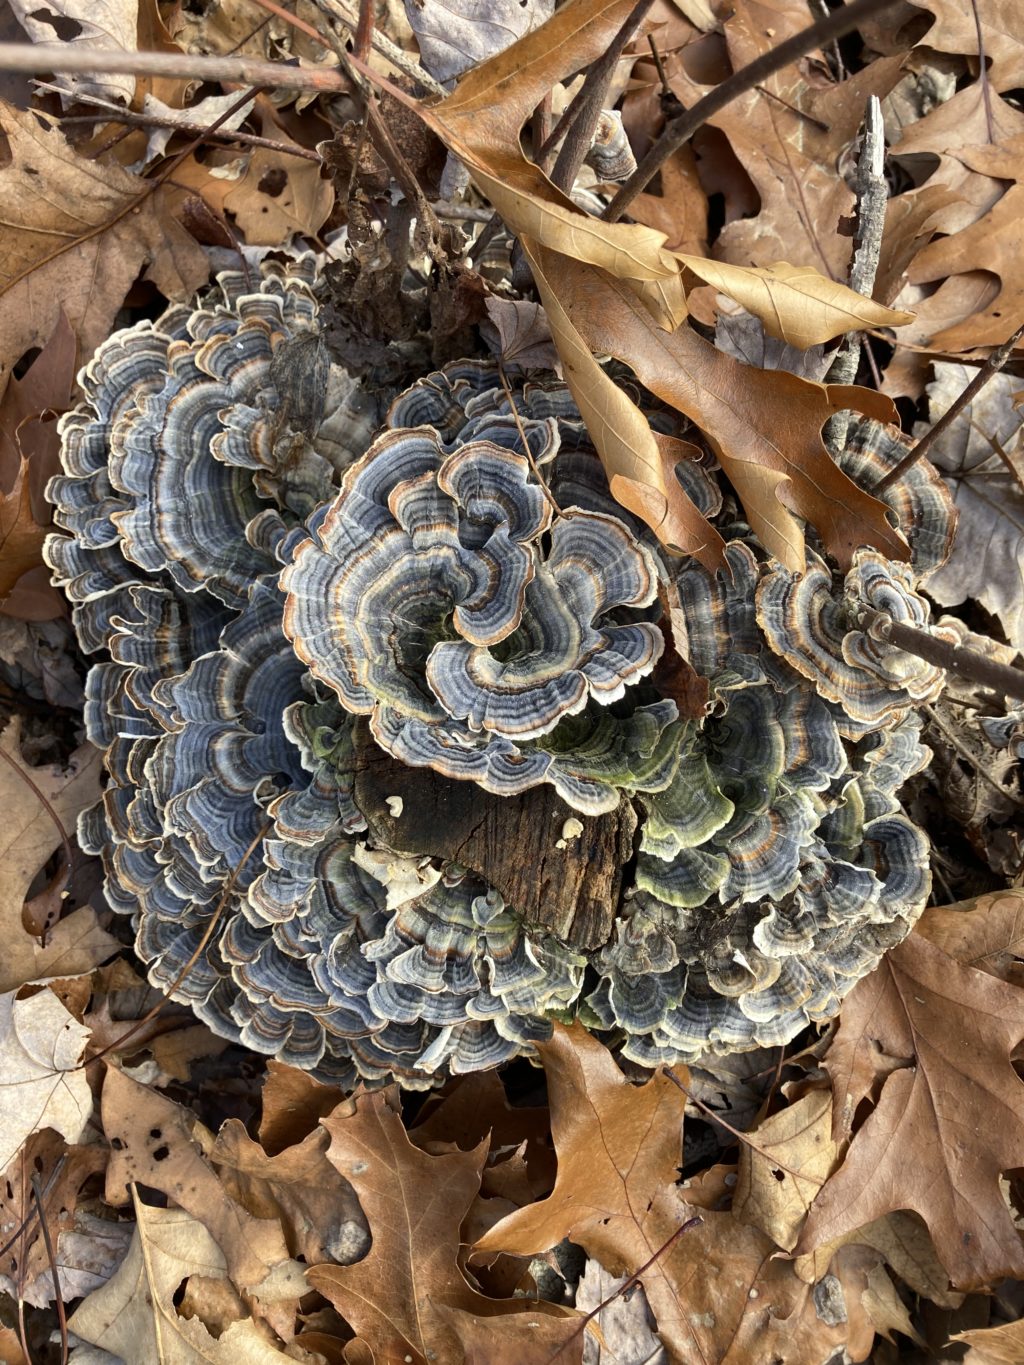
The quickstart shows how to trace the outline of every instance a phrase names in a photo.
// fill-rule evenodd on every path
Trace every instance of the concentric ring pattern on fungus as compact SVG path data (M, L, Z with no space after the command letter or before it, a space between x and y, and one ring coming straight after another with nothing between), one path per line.
M59 528L45 554L70 600L82 649L96 658L87 679L87 734L105 751L108 782L101 802L81 820L81 844L104 859L109 905L131 918L152 981L186 1002L219 1034L344 1085L393 1079L414 1088L530 1053L555 1020L577 1016L644 1067L782 1042L835 1012L845 992L907 933L928 896L927 843L899 804L900 787L926 764L913 705L941 685L941 674L905 666L856 624L860 605L918 623L927 615L913 572L864 551L844 580L813 552L800 578L772 567L706 466L679 466L689 494L728 538L729 576L663 557L642 527L614 503L568 390L548 374L507 390L490 364L466 360L425 378L393 402L384 430L369 445L331 398L346 387L319 344L312 258L263 266L257 288L227 274L202 302L111 336L81 374L85 401L62 421L64 473L49 485ZM608 943L586 952L526 923L480 875L452 862L375 845L355 796L355 727L401 763L511 799L545 785L584 818L632 803L640 822L635 857ZM683 718L658 685L665 647L657 592L671 580L682 610L689 663L708 683L706 715ZM952 526L941 482L920 470L891 506L928 569L941 560ZM850 471L885 469L887 461L862 434L850 444Z

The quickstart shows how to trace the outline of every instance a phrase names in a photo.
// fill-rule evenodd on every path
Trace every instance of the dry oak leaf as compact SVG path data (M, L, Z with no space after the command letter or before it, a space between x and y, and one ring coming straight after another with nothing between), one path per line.
M950 1341L964 1343L971 1348L964 1358L964 1365L1020 1365L1024 1358L1024 1319L1013 1323L985 1329L972 1330L954 1335Z
M760 1123L748 1133L753 1145L741 1143L737 1183L732 1207L733 1216L758 1228L782 1249L791 1250L796 1244L809 1207L823 1184L838 1164L838 1147L831 1138L832 1116L832 1095L829 1089L815 1089Z
M22 916L29 888L42 867L62 842L61 830L55 823L55 816L65 831L74 829L79 813L99 799L102 753L89 743L74 752L66 769L56 766L28 767L21 756L19 744L20 722L12 717L0 738L0 807L5 813L4 831L0 835L0 931L5 950L0 955L0 991L13 991L26 983L80 975L90 971L121 946L102 927L92 907L80 907L48 928L42 941L30 936L23 927ZM29 783L45 798L48 809Z
M672 326L685 316L679 264L664 246L665 234L638 224L609 224L585 214L521 151L520 132L524 120L558 81L585 67L602 54L633 8L631 0L569 0L551 19L490 60L468 72L451 96L433 106L412 105L450 150L466 164L477 183L514 234L527 235L543 245L577 259L599 265L615 275L650 284L649 304L663 321Z
M1024 889L1005 889L946 906L927 908L915 927L916 931L953 959L987 973L1001 980L1017 984L1019 976L1019 961L1024 955Z
M48 530L36 522L32 510L28 460L23 458L13 487L9 492L0 496L0 600L7 599L22 575L42 563L42 546Z
M643 413L597 362L562 300L560 290L568 260L523 237L520 242L530 263L562 363L563 374L605 468L613 497L647 524L670 551L692 555L713 572L724 564L724 541L684 491L674 474L681 452L676 441L653 431ZM650 316L632 293L627 297L646 321Z
M470 1285L459 1266L460 1226L478 1190L487 1143L469 1151L429 1155L413 1145L394 1108L395 1092L358 1093L322 1122L332 1138L327 1158L354 1188L369 1225L372 1241L369 1253L355 1265L312 1265L307 1276L310 1284L333 1303L374 1359L421 1365L433 1360L455 1365L474 1358L459 1333L460 1314L491 1320L493 1336L506 1344L510 1353L524 1350L537 1331L553 1331L543 1318L557 1318L566 1344L581 1327L578 1315L545 1302L487 1299Z
M852 330L880 327L896 327L913 320L913 314L890 309L821 274L811 267L791 265L784 261L763 267L744 267L677 253L678 259L694 274L737 302L750 313L759 318L770 335L802 350L823 343Z
M235 1365L283 1365L292 1358L266 1341L250 1318L232 1322L217 1338L198 1317L183 1317L174 1303L178 1288L193 1276L224 1280L225 1257L205 1226L181 1209L157 1209L142 1203L134 1186L131 1191L136 1221L135 1234L126 1259L108 1283L91 1294L68 1320L74 1335L121 1358L125 1365Z
M226 1190L237 1203L260 1218L275 1220L282 1225L292 1255L300 1255L309 1264L330 1260L346 1265L364 1254L369 1241L365 1220L352 1187L325 1157L330 1135L322 1128L315 1129L302 1142L271 1157L247 1135L243 1123L229 1118L220 1129L209 1155Z
M61 1294L65 1301L91 1291L99 1281L107 1279L115 1266L108 1260L112 1247L120 1249L119 1262L125 1250L116 1233L120 1225L109 1221L106 1227L116 1234L109 1241L93 1235L85 1244L77 1227L76 1207L82 1185L105 1166L107 1154L102 1143L68 1147L56 1131L49 1127L30 1136L0 1176L0 1236L4 1248L0 1258L0 1290L37 1307L45 1307L55 1296L50 1259L36 1209L32 1185L33 1176L37 1177L42 1194L43 1216L54 1249ZM15 1229L24 1228L24 1234L11 1241Z
M129 1202L128 1188L136 1181L160 1191L203 1224L223 1254L230 1277L240 1289L254 1288L280 1263L290 1258L279 1220L255 1217L230 1196L206 1157L214 1139L193 1114L108 1064L104 1078L101 1106L104 1132L112 1149L106 1177L106 1201L116 1207Z
M56 39L68 44L85 43L88 51L99 48L115 54L136 51L138 0L47 0L47 4L39 4L37 0L11 0L11 6L21 24L33 42L51 43ZM135 92L135 79L130 75L98 72L75 75L56 75L54 83L66 91L69 98L84 94L130 103Z
M638 1273L660 1335L675 1365L741 1365L770 1360L780 1365L815 1365L848 1340L845 1322L830 1326L817 1317L813 1287L801 1282L770 1239L726 1213L711 1212L684 1202L686 1191L677 1186L685 1095L660 1072L641 1087L629 1084L608 1051L579 1026L569 1029L556 1025L552 1041L539 1046L547 1077L559 1173L551 1196L506 1217L476 1244L475 1252L505 1252L526 1257L548 1249L568 1236L614 1275Z
M937 1252L954 1286L970 1290L1024 1274L1024 1244L1000 1192L1000 1174L1024 1165L1024 1087L1008 1056L1024 1034L1024 993L952 959L920 935L912 934L847 996L837 1034L825 1059L835 1090L836 1136L848 1130L859 1103L878 1091L874 1109L854 1135L840 1170L827 1181L814 1203L795 1251L806 1253L896 1209L911 1209L926 1221Z
M0 1076L2 1080L2 1103L0 1107L0 1171L5 1170L27 1138L45 1128L52 1128L73 1144L84 1134L93 1109L92 1094L84 1071L78 1068L89 1033L46 988L27 1000L16 1000L14 991L0 995Z
M795 573L805 568L804 533L795 513L816 527L828 552L847 568L857 547L868 544L890 558L904 560L910 555L904 539L889 525L883 505L852 482L831 459L820 436L823 424L835 411L850 407L883 421L895 420L891 400L858 386L815 384L783 371L766 372L738 363L685 326L672 333L661 330L627 285L588 265L540 252L544 273L557 281L557 302L590 352L612 354L628 364L648 389L691 419L707 436L742 502L749 523L766 549ZM563 352L567 381L579 401L568 362ZM553 320L553 333L562 339Z
M36 115L0 102L0 127L7 137L11 158L0 170L0 192L5 208L0 233L0 392L6 386L12 367L30 347L43 345L53 332L63 307L78 340L81 354L90 354L111 332L114 318L132 284L142 275L169 299L186 299L208 278L208 262L201 248L177 221L176 211L183 194L164 185L155 188L116 165L88 160L78 154L57 128L45 126Z
M1019 0L977 0L966 5L959 0L910 0L913 5L934 15L936 22L920 38L923 47L950 54L979 56L979 42L988 63L987 78L993 89L998 91L1019 88L1024 67L1024 36L1021 29Z
M854 194L835 166L859 132L869 95L884 97L900 78L903 56L879 58L839 85L831 83L807 60L791 64L733 100L710 119L710 124L723 132L758 193L760 211L727 223L714 246L718 258L743 266L766 266L781 260L812 266L828 278L846 279L853 239L838 235L839 220L853 212ZM803 5L767 3L762 0L732 0L723 32L734 71L759 57L808 24ZM693 79L680 62L669 77L670 87L687 108L711 88Z

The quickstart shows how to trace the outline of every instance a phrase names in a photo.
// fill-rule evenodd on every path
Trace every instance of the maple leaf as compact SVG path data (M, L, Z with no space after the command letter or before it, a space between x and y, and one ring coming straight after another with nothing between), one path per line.
M29 887L52 853L62 844L61 829L73 829L79 813L99 798L103 755L89 743L74 752L66 770L58 766L28 767L20 755L20 722L14 717L0 737L0 802L7 815L0 843L3 877L0 883L0 926L5 950L0 958L0 990L13 990L29 982L75 976L90 971L120 945L101 927L96 912L87 905L56 921L47 923L41 940L26 933L22 918ZM45 805L28 782L45 798Z
M308 1281L335 1305L377 1359L407 1361L420 1365L434 1359L457 1364L472 1358L460 1335L461 1315L468 1315L467 1332L477 1318L487 1318L512 1359L528 1345L540 1321L546 1341L554 1334L566 1345L579 1331L578 1315L543 1302L492 1300L474 1290L459 1267L460 1226L479 1188L487 1142L471 1150L431 1155L413 1145L393 1107L394 1093L357 1094L322 1121L332 1138L327 1157L356 1192L370 1228L373 1243L366 1258L346 1266L323 1264L309 1268ZM560 1336L544 1317L559 1318Z
M908 547L886 518L884 505L856 486L830 458L820 436L822 425L836 410L852 407L884 421L894 416L889 399L855 386L814 384L782 371L766 372L742 365L685 327L671 334L660 329L628 285L588 265L531 248L547 281L557 280L557 302L590 352L612 354L628 363L648 389L689 417L706 433L742 502L751 526L767 549L796 573L805 566L803 529L793 513L797 512L816 527L830 553L846 568L859 545L871 545L893 559L908 559ZM586 410L588 373L581 373L575 351L572 364L562 350L566 379L594 436ZM602 450L610 478L628 471L618 464L611 468ZM561 344L563 335L549 307L553 331ZM636 464L631 478L648 477Z
M51 1127L73 1143L83 1136L92 1112L92 1097L87 1078L78 1066L89 1034L48 989L25 1000L16 1000L14 991L0 996L0 1074L3 1078L4 1102L0 1110L0 1171L7 1167L25 1140L33 1133Z
M853 1137L843 1163L816 1198L795 1251L800 1255L899 1208L913 1210L923 1218L951 1281L960 1288L976 1288L1024 1272L1024 1246L999 1190L1000 1173L1024 1165L1024 1087L1008 1057L1024 1033L1024 995L1018 989L955 961L921 936L913 933L847 996L836 1037L825 1059L836 1095L837 1132L848 1131L858 1105L881 1084L875 1108Z

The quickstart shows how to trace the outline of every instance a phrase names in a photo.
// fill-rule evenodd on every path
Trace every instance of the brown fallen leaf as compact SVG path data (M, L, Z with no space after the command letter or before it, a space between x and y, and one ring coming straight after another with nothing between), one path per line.
M543 274L557 280L557 302L590 352L612 354L628 363L648 389L693 420L708 437L744 506L750 525L768 550L796 573L805 565L803 529L793 512L814 524L829 552L846 568L859 545L871 545L890 558L906 560L910 551L886 518L884 505L856 486L830 458L820 435L824 422L838 409L853 408L884 421L894 419L890 400L858 386L815 384L784 372L766 372L743 365L717 350L690 328L663 332L625 283L585 264L537 251ZM573 387L572 370L563 351L567 382ZM560 341L562 333L553 318L553 331Z
M309 1268L308 1281L338 1309L374 1358L423 1365L434 1359L458 1365L469 1357L470 1345L459 1336L460 1314L491 1319L493 1335L511 1350L522 1351L534 1335L533 1325L542 1317L561 1319L568 1337L580 1325L577 1314L540 1301L489 1299L472 1288L458 1264L461 1223L479 1187L486 1146L432 1156L413 1146L394 1107L392 1092L358 1093L323 1122L331 1137L328 1159L355 1190L370 1227L372 1243L369 1253L353 1266L322 1264Z
M107 1153L101 1144L68 1147L55 1130L47 1128L30 1136L0 1176L0 1227L12 1231L24 1227L24 1235L10 1242L4 1234L4 1250L0 1260L0 1289L39 1308L52 1301L55 1295L50 1260L39 1221L31 1182L34 1174L42 1191L43 1216L55 1251L62 1296L66 1300L84 1292L74 1286L74 1263L67 1247L60 1244L75 1227L76 1207L83 1183L103 1169ZM99 1262L100 1247L96 1248L94 1263Z
M965 1365L1020 1365L1024 1358L1024 1319L1006 1325L954 1334L952 1341L966 1344L971 1348L964 1358Z
M926 1221L937 1252L954 1286L972 1289L1024 1274L1024 1247L1000 1191L999 1178L1004 1171L1024 1166L1024 1088L1008 1057L1024 1033L1024 993L954 960L921 936L913 933L846 997L838 1032L824 1061L835 1087L836 1136L848 1132L858 1105L878 1090L876 1106L854 1135L841 1167L824 1185L812 1207L796 1249L802 1255L896 1209L912 1209Z
M910 0L913 5L934 15L936 21L919 40L928 48L947 53L978 56L980 42L988 63L987 79L996 91L1018 88L1024 64L1024 42L1020 28L1020 12L1016 0L979 0L976 9L973 4L965 6L957 0Z
M23 458L13 487L10 492L0 497L0 600L6 599L22 576L42 563L42 546L47 534L47 528L36 523L32 511L28 460Z
M1007 888L944 907L928 907L915 927L915 931L953 959L1015 985L1019 976L1019 959L1024 956L1024 890Z
M0 991L12 991L29 982L74 976L89 972L121 945L103 929L95 910L85 905L47 927L43 940L31 937L23 926L22 916L29 887L42 867L62 842L61 830L54 821L55 816L65 832L73 831L79 813L99 798L102 757L99 750L87 743L74 753L66 769L55 766L27 767L20 753L20 721L12 717L0 740L0 804L8 816L0 840L0 866L4 867L0 888L0 930L5 948L0 958ZM44 795L49 810L28 784L29 780Z
M815 1365L848 1340L846 1323L828 1324L817 1317L813 1287L801 1282L770 1239L726 1213L712 1212L685 1201L678 1180L685 1095L661 1073L640 1087L629 1084L608 1051L578 1025L568 1029L556 1025L553 1041L539 1046L548 1081L559 1173L551 1196L506 1217L476 1244L475 1252L502 1251L524 1256L540 1253L568 1236L614 1275L638 1273L670 1360L681 1365L744 1365L768 1359L781 1365Z
M141 276L149 280L169 299L187 299L209 276L206 256L177 220L182 193L166 186L155 188L114 164L102 164L82 157L56 128L44 126L37 115L0 103L0 127L8 138L11 159L0 171L0 189L6 208L0 235L0 295L3 301L0 329L0 390L7 384L11 368L32 346L42 346L53 332L63 307L84 355L92 352L112 329L114 318L132 284ZM59 194L41 191L41 187L59 187Z
M745 267L679 253L677 258L694 274L734 300L749 312L760 319L771 336L801 349L829 341L851 330L897 326L912 321L913 314L892 310L824 276L809 266L796 267L782 261L763 267Z
M106 1201L116 1207L130 1202L130 1188L136 1181L161 1191L204 1226L223 1254L230 1277L240 1289L255 1287L279 1263L290 1259L280 1222L275 1218L256 1218L232 1198L218 1178L205 1154L213 1144L213 1137L189 1111L135 1081L109 1064L103 1080L102 1115L104 1132L112 1149L106 1177Z
M262 1093L262 1111L259 1128L260 1143L266 1152L273 1155L300 1143L317 1128L321 1118L333 1111L345 1095L342 1090L317 1081L307 1072L270 1058Z
M562 361L563 374L605 468L612 494L621 504L645 521L671 551L693 555L712 572L724 563L724 543L718 531L703 516L675 478L674 469L681 453L668 438L659 438L635 404L594 359L592 350L580 334L573 315L563 306L562 287L569 260L525 238L521 242L531 266ZM627 290L628 297L645 320L651 317L633 293Z
M840 84L830 82L811 58L786 66L712 116L710 124L724 134L757 191L759 211L726 223L714 248L717 258L741 266L769 266L781 260L816 269L827 278L846 280L853 241L838 234L840 220L853 212L854 196L842 175L836 173L837 162L859 131L869 94L884 97L900 78L903 56L879 58ZM807 12L799 5L761 3L757 0L732 0L723 28L729 59L734 70L752 61L807 25ZM710 88L692 77L681 62L669 77L671 89L687 108Z
M784 1250L791 1250L796 1244L808 1210L818 1191L838 1164L838 1149L831 1136L832 1116L832 1096L830 1088L814 1090L758 1124L749 1134L756 1147L741 1143L738 1176L732 1209L735 1218L755 1226Z
M238 1119L228 1119L222 1127L208 1155L229 1195L253 1216L281 1223L292 1256L300 1256L309 1264L330 1260L347 1265L364 1254L369 1240L365 1220L352 1187L325 1156L330 1137L323 1128L317 1128L300 1143L272 1157L251 1139Z
M633 7L630 0L569 0L550 20L463 77L453 94L434 106L413 105L419 115L468 167L479 187L516 236L528 236L547 247L637 281L663 282L659 316L669 324L686 315L677 262L664 247L664 234L639 224L610 224L584 214L522 151L519 132L526 118L556 82L586 66L603 53ZM652 295L649 306L658 306L658 299Z
M90 1294L68 1321L74 1335L123 1359L129 1365L160 1361L172 1365L240 1365L284 1365L292 1358L266 1341L250 1318L231 1322L217 1338L199 1317L184 1317L174 1303L178 1289L192 1277L224 1279L226 1258L205 1226L182 1209L158 1209L144 1204L133 1186L131 1195L136 1221L135 1235L125 1261L107 1284Z

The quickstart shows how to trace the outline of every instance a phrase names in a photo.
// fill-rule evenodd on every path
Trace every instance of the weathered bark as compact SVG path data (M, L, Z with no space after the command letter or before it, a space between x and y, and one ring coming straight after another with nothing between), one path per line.
M429 769L407 768L377 747L363 721L356 730L357 771L355 796L375 841L400 853L440 856L470 869L493 885L529 926L548 929L567 944L584 949L598 948L610 939L623 888L623 869L632 857L637 820L631 805L624 799L614 812L590 818L573 811L546 784L515 798L493 796L469 782L455 782ZM577 837L563 838L565 822L575 819L584 827ZM401 797L401 814L393 816L387 800Z

